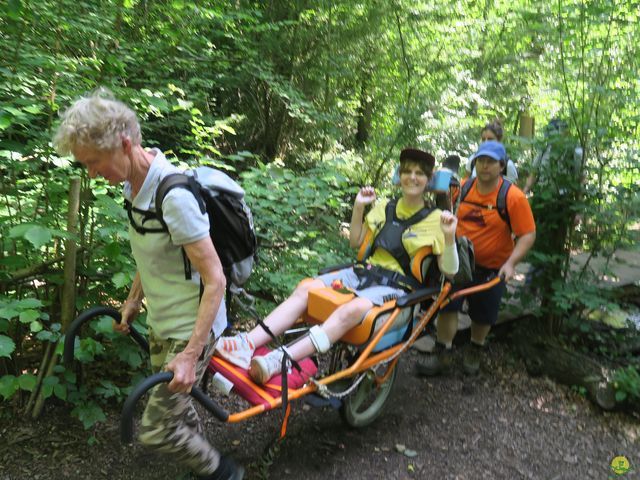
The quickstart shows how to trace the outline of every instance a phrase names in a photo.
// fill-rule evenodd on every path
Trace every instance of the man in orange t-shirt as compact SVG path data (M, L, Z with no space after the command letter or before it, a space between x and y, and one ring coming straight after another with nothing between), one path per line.
M474 244L476 266L472 283L453 287L457 290L486 282L491 276L499 275L505 280L486 291L467 296L471 321L471 345L464 351L463 364L466 374L476 374L479 370L482 348L492 325L496 323L501 300L506 285L514 275L516 265L522 260L534 243L536 234L533 215L525 195L517 186L511 185L506 196L506 204L510 226L500 215L496 207L499 190L505 180L501 174L506 158L506 152L501 142L487 141L482 144L474 156L477 174L476 179L470 179L473 183L467 195L461 202L457 213L458 225L456 236L467 236ZM462 308L463 298L452 302L440 312L437 323L437 339L435 351L416 367L419 374L430 376L448 372L452 364L451 353L452 343L458 327L458 312Z

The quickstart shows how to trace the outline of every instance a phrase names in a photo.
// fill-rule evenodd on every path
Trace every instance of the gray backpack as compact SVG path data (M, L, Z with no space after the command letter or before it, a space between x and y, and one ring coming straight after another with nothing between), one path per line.
M252 214L244 200L244 190L226 174L213 168L203 166L187 172L171 174L165 177L157 188L155 201L156 211L143 211L131 206L130 202L125 202L131 225L139 233L166 233L168 230L162 214L162 203L167 193L174 188L183 188L191 192L197 200L202 213L208 213L210 225L210 235L222 264L228 285L241 286L246 282L252 270L256 255L257 243ZM161 224L162 228L144 228L144 222L150 219L157 219ZM183 250L183 259L185 263L185 279L191 279L191 267ZM139 226L131 216L132 211L144 215L143 223Z

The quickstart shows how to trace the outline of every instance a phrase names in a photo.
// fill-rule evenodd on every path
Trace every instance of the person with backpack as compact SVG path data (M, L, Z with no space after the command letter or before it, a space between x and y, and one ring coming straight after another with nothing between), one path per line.
M523 192L501 175L506 157L504 146L493 140L482 143L473 157L478 175L464 182L459 193L458 224L457 237L465 237L473 243L475 254L475 269L471 282L454 285L454 291L484 283L493 277L500 276L504 280L488 290L467 296L471 321L471 345L465 349L463 357L464 372L471 375L478 374L485 339L497 320L501 300L505 287L514 275L516 266L533 246L536 237L535 224L531 209ZM440 312L437 321L437 334L435 350L416 366L419 375L433 376L450 372L453 365L452 354L452 345L458 326L458 315L464 300L460 298L453 301ZM515 243L512 234L516 237Z
M502 142L504 131L503 127L500 121L496 119L494 121L486 123L481 132L481 142L492 141ZM506 162L501 173L512 183L517 183L518 178L518 171L512 159L506 156ZM468 179L476 177L476 171L474 157L472 156L468 158L466 166L467 174Z
M269 331L259 324L249 332L221 338L214 353L238 366L249 369L249 373L256 383L262 384L281 371L285 352L292 360L297 361L316 353L324 353L349 330L359 324L372 307L402 296L417 286L411 282L417 282L408 270L412 258L422 246L431 246L441 272L451 276L457 272L458 260L455 242L456 218L449 212L432 207L425 197L425 192L432 176L435 160L431 154L417 149L405 149L401 151L399 182L402 192L401 198L378 202L375 190L369 186L362 187L355 198L350 227L350 245L359 248L366 240L368 231L374 237L372 252L364 264L359 264L301 282L289 298L272 311L263 322ZM283 349L278 348L263 356L254 356L255 349L266 344L292 326L307 308L309 290L335 285L352 290L356 297L335 310L323 324L312 327L307 335ZM364 211L368 205L374 205L365 218Z
M209 219L192 193L185 189L175 188L166 194L162 206L166 232L158 219L150 219L139 213L157 208L154 202L158 186L164 178L180 171L169 163L160 149L143 149L139 123L133 110L113 97L108 90L100 89L89 96L81 98L65 111L54 139L54 145L61 155L71 154L86 168L91 179L100 175L112 185L124 184L123 196L135 209L129 212L133 220L154 229L154 233L139 232L130 224L129 235L137 270L129 295L121 307L121 323L114 322L114 329L122 333L128 333L130 325L139 313L144 297L146 301L151 366L154 373L167 370L173 372L173 379L154 388L150 395L142 419L139 438L144 445L170 456L192 470L200 478L212 480L241 480L245 470L216 450L204 435L198 415L188 393L205 372L217 338L227 325L224 298L226 280L222 265L211 239ZM184 269L188 261L191 273L190 279L186 279Z
M583 152L579 143L571 136L567 122L559 118L551 119L544 130L545 144L533 162L531 173L527 178L523 191L528 195L537 183L553 187L553 195L565 196L567 191L567 185L577 185L581 184L580 171L582 166Z
M583 151L577 139L572 135L566 121L559 118L553 118L544 129L544 142L543 147L533 162L531 172L527 179L524 191L529 196L532 209L538 220L535 252L543 255L537 255L532 259L526 282L531 286L533 291L537 291L542 299L542 310L546 309L553 294L553 281L562 276L563 267L570 253L570 237L575 225L577 213L576 208L584 192L584 179L582 173Z

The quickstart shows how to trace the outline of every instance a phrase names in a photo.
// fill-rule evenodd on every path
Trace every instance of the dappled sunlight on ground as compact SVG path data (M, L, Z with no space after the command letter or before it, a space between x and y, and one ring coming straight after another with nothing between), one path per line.
M547 413L553 413L550 403L552 399L552 395L549 393L545 393L537 397L529 402L530 406L535 409Z

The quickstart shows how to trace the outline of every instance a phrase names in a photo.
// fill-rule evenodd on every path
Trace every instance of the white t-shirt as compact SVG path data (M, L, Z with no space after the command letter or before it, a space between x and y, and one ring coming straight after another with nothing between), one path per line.
M200 275L192 265L192 280L185 279L184 263L181 246L209 236L209 220L206 213L202 213L196 200L192 193L182 188L173 188L166 196L163 202L163 217L170 233L138 233L130 224L129 234L132 250L147 301L147 324L160 339L169 339L188 340L191 336L200 302ZM155 210L155 194L160 181L169 174L182 172L178 168L169 163L160 150L154 149L155 156L140 191L132 202L133 207L144 211ZM217 338L226 327L226 310L223 298L212 328ZM144 223L144 228L161 228L160 222L152 219ZM125 181L123 194L127 200L131 201L131 185ZM132 212L134 220L139 226L142 222L143 215Z

